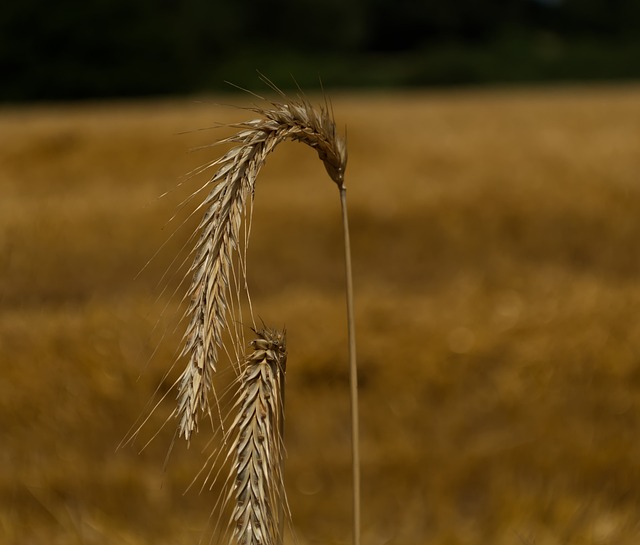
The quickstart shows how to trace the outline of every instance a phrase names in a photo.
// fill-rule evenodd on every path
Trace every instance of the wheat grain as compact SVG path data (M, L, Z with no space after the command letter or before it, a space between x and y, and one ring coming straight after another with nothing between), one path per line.
M241 377L238 401L238 414L232 426L238 433L232 447L235 455L233 470L235 477L234 491L235 501L231 522L235 539L239 545L282 545L285 496L282 467L284 456L283 436L284 432L284 382L287 358L285 332L265 328L255 331L258 337L251 342L253 350L246 359Z
M339 188L344 232L351 396L354 545L360 545L360 506L357 381L351 262L344 177L347 159L345 140L339 135L328 103L316 110L304 96L291 101L266 79L282 98L281 102L267 101L268 106L247 108L260 117L247 122L229 125L239 131L234 135L219 142L236 145L220 158L198 169L198 173L217 166L217 171L192 197L205 190L210 192L197 209L205 212L198 228L199 238L195 245L195 259L189 271L193 279L186 296L191 298L187 314L190 318L184 337L181 356L188 356L188 363L179 380L178 406L175 413L179 420L178 433L188 441L197 429L200 414L210 413L209 394L220 348L230 352L223 342L223 331L230 331L232 348L237 360L243 341L237 324L241 322L241 293L243 289L251 308L246 275L246 251L256 179L269 154L284 140L299 141L315 149L330 177ZM235 456L234 474L235 482L226 501L235 499L231 524L235 541L240 545L281 545L286 499L282 474L285 349L284 333L266 329L257 331L259 338L252 342L254 351L237 370L239 374L238 415L224 437L238 433L231 455ZM244 239L240 234L244 222Z
M189 271L193 279L187 295L190 299L188 313L190 320L184 338L181 355L190 358L180 378L178 409L179 433L188 440L197 429L199 413L210 413L208 392L212 387L212 376L218 360L218 350L222 345L222 335L231 318L229 308L232 297L231 278L236 278L241 225L251 207L246 205L253 197L256 178L267 157L280 142L288 139L305 143L316 150L332 180L342 189L347 158L345 141L337 132L335 124L327 106L316 109L303 97L290 101L283 96L283 102L270 101L265 108L254 107L249 109L261 117L231 126L239 130L237 134L220 142L239 144L205 168L218 167L217 171L204 186L214 186L199 208L206 210L199 226L200 237L195 246L196 257ZM245 267L240 267L239 275L243 275Z

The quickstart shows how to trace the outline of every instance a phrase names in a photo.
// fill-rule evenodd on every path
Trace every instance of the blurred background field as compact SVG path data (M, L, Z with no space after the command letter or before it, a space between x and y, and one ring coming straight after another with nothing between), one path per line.
M207 424L189 449L179 441L165 463L174 432L172 422L155 435L173 409L175 394L169 390L183 362L172 368L182 335L181 264L197 219L179 204L206 179L184 175L222 153L222 147L193 151L228 133L214 125L243 120L250 100L224 81L262 92L256 68L291 93L299 86L320 101L320 78L332 99L339 126L348 128L348 183L355 266L362 411L363 544L627 545L640 543L640 198L640 4L635 0L501 0L488 7L479 1L278 1L237 0L165 2L114 0L96 2L23 0L0 9L0 538L0 545L169 544L209 543L221 488L187 490L213 447ZM350 469L347 349L338 194L312 149L284 143L269 159L259 179L249 263L255 313L272 326L287 325L289 340L286 479L298 544L350 542ZM149 414L149 400L164 396L134 444L116 448L140 419ZM223 368L217 376L221 390L233 376Z
M640 252L640 87L621 85L559 88L332 93L337 122L348 127L349 150L348 181L354 249L361 384L364 544L633 544L640 540ZM182 175L219 154L218 148L188 153L188 149L217 140L224 130L194 130L245 118L246 112L216 103L249 104L246 97L5 106L0 112L0 538L2 544L207 543L211 532L210 513L220 490L184 492L202 466L210 433L207 425L189 450L179 442L163 467L173 433L172 424L139 453L173 408L173 393L159 405L136 444L115 450L158 387L164 394L181 369L170 370L181 335L179 276L161 277L186 243L193 221L173 236L177 222L168 222L180 203L204 178L179 182ZM289 339L286 479L299 543L347 543L350 531L350 469L345 320L338 195L313 151L298 144L285 144L271 157L258 183L250 259L250 285L257 314L273 325L287 324Z

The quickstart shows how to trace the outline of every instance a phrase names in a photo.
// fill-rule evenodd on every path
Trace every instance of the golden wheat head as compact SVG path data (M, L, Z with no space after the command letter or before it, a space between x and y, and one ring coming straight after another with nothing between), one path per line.
M238 431L233 447L234 455L233 473L235 478L233 489L235 499L231 524L236 542L240 545L280 545L282 541L285 499L283 475L284 446L283 442L284 426L284 382L287 358L285 332L265 328L255 331L257 338L251 342L253 350L246 359L241 377L238 401L238 414L231 428Z
M316 150L330 177L342 189L347 158L345 141L337 132L328 104L315 109L303 96L291 101L282 95L282 102L270 101L265 108L254 107L247 109L260 117L253 120L232 125L239 132L220 142L236 144L226 154L206 167L217 167L217 171L204 185L212 187L200 207L205 212L198 229L200 235L195 247L195 258L189 272L193 278L187 296L190 300L188 311L189 323L185 333L181 355L188 358L188 363L179 380L179 400L176 413L179 419L179 434L189 440L193 432L197 430L199 414L210 412L209 395L218 358L218 350L223 344L223 333L233 318L231 310L234 280L237 289L237 275L243 276L243 267L238 266L242 224L254 194L256 178L268 155L278 144L287 139L305 143Z

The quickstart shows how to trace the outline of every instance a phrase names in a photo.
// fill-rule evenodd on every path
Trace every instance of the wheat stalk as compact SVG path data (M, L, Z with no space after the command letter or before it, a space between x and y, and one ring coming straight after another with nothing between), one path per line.
M199 208L207 208L199 226L200 237L195 246L196 257L189 271L193 279L187 295L190 299L188 313L190 321L186 331L181 355L190 358L180 378L178 413L180 421L178 432L188 440L197 429L198 413L210 413L208 392L212 387L212 377L218 358L218 348L222 346L222 335L230 320L229 305L232 289L230 280L236 273L234 255L240 244L241 225L248 208L247 203L253 196L256 178L267 157L279 143L287 139L303 142L316 150L331 178L339 187L343 187L346 158L346 144L338 134L328 108L315 109L304 98L296 101L270 102L270 108L249 108L263 117L231 126L240 129L237 134L220 142L239 144L206 168L217 166L218 170L205 186L214 186Z
M351 261L344 177L347 159L345 140L338 134L331 110L327 103L316 110L304 96L292 101L266 80L280 95L281 101L265 101L269 106L246 108L260 117L230 126L239 130L236 134L219 142L235 144L224 156L200 168L197 173L217 166L217 171L195 195L209 188L209 193L197 209L205 212L198 228L200 235L194 249L195 259L189 271L193 280L186 296L190 298L187 314L190 318L184 337L181 355L188 357L188 363L179 380L178 406L175 413L179 420L178 433L188 441L197 429L200 414L210 414L209 394L220 348L224 348L223 332L232 330L231 323L240 321L233 311L239 312L241 286L245 289L249 301L246 277L246 246L248 234L241 238L243 220L250 220L256 179L268 155L284 140L300 141L316 150L330 177L339 186L345 247L351 393L354 545L360 544L360 515L357 378ZM234 534L239 544L280 545L282 538L283 511L279 512L280 524L274 524L277 502L282 510L286 502L282 480L282 429L283 405L275 401L284 397L283 383L276 390L276 383L284 377L284 352L279 353L278 343L284 340L284 334L265 329L253 343L254 351L241 374L241 411L231 430L241 429L236 447L236 504L233 517ZM239 354L240 337L237 333L232 339L234 353Z
M285 498L283 476L284 449L283 445L284 425L284 381L287 359L285 332L266 328L255 331L257 338L251 342L253 350L246 359L241 377L239 395L237 403L239 412L231 428L238 431L232 449L235 453L233 468L235 479L234 491L235 501L232 516L233 535L239 545L276 545L282 543Z

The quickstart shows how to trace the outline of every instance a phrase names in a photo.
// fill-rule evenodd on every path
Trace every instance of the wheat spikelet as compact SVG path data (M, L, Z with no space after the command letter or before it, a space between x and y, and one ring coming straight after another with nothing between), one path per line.
M347 160L346 143L338 133L328 103L316 109L303 96L291 101L271 83L265 80L281 97L281 102L267 102L267 107L246 108L260 117L230 126L238 130L235 135L218 142L236 145L222 157L196 170L196 174L215 167L218 171L191 198L205 190L210 192L196 210L205 212L198 228L199 237L194 248L195 258L189 272L193 280L187 292L189 324L184 335L181 356L188 357L188 364L179 379L178 405L174 413L179 419L178 433L188 441L197 430L200 414L210 414L209 394L221 347L230 355L229 347L223 343L223 332L230 331L232 348L237 360L243 341L237 324L242 322L241 297L243 289L251 308L246 276L246 251L256 179L269 154L286 139L302 142L315 149L330 177L339 188L344 236L351 395L354 545L360 545L359 469L357 380L351 260L344 178ZM234 458L233 486L223 503L234 500L233 514L229 528L238 545L282 545L286 499L282 474L283 446L285 348L284 333L264 328L252 343L254 352L238 364L238 414L224 438L238 436L225 459ZM241 228L245 224L244 239Z
M240 382L240 396L237 402L239 412L232 426L238 433L232 447L235 455L233 470L235 477L234 491L235 501L231 523L236 542L240 545L282 545L285 496L283 477L284 383L287 359L285 332L265 328L256 332L258 338L251 342L253 350L246 359Z
M179 433L188 441L197 428L199 413L210 413L208 392L212 387L212 378L218 359L218 349L223 345L222 336L231 318L230 306L233 300L232 280L243 274L243 267L238 267L238 251L241 244L241 226L253 197L256 178L268 155L281 142L287 139L303 142L316 150L332 180L343 190L347 155L345 142L338 132L327 104L317 110L303 97L290 101L282 94L282 102L269 102L266 108L247 108L261 117L250 121L232 125L240 132L220 142L238 144L220 158L202 169L218 167L217 171L203 187L213 186L199 209L206 210L198 229L200 236L195 246L195 259L189 271L193 279L187 294L190 304L187 313L190 318L184 337L181 355L188 357L188 363L179 380L179 400L176 413L179 419Z

